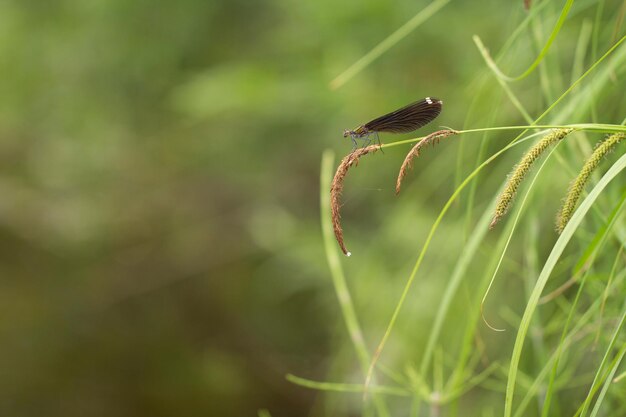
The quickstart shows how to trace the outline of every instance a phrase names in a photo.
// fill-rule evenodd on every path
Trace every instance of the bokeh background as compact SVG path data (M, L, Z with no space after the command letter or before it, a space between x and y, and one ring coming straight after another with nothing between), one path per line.
M284 379L288 372L311 379L360 382L362 377L342 321L326 261L320 225L319 190L320 158L325 149L334 150L337 160L352 148L341 132L426 95L444 99L444 111L426 133L442 125L463 128L525 123L488 71L471 38L477 33L495 53L527 14L521 1L452 1L342 87L331 91L329 82L427 5L429 1L386 1L182 0L8 1L0 2L0 410L2 416L250 416L265 408L274 416L358 414L360 395L324 394L297 386ZM402 197L394 197L394 179L407 147L395 147L364 159L347 179L342 208L347 245L354 255L344 265L368 347L375 349L430 226L455 187L482 155L511 141L513 133L491 134L479 151L480 136L449 140L426 152L407 179ZM453 207L436 237L384 358L389 365L417 360L449 273L477 217L489 202L520 152L499 159L479 180L472 214L461 203ZM548 59L570 64L581 22L596 12L589 1L574 10ZM499 310L521 311L523 283L514 279L498 284L487 305L496 324L505 325ZM537 53L536 40L546 41L551 26L521 36L503 69L518 73ZM536 78L518 83L518 94L534 116L544 110L550 96ZM532 211L548 247L555 239L552 221L560 199L541 199ZM483 341L491 356L509 355L514 333L503 336L488 332ZM557 170L539 190L562 194L570 178ZM464 316L464 302L453 308L443 341L459 337L453 321ZM621 123L623 106L608 106L599 122ZM563 77L548 86L557 97L569 84L570 67L562 67ZM505 273L514 276L521 251L513 241ZM562 4L554 2L544 9L548 22L556 20ZM473 397L473 403L503 400L501 392ZM614 26L607 25L598 50L607 50ZM606 21L618 5L607 2ZM382 135L383 142L409 137ZM490 237L480 253L490 251Z

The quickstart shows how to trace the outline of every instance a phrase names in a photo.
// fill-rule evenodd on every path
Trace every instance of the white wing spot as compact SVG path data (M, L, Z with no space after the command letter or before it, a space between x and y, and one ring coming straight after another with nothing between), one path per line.
M426 97L425 99L426 101L429 105L433 103L430 97Z

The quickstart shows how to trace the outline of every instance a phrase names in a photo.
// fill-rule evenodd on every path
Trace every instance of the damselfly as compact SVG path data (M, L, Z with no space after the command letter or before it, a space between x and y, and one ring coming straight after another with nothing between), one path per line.
M378 132L402 133L407 133L416 130L432 121L440 114L442 107L442 101L436 98L428 97L410 104L397 110L379 117L365 124L359 126L353 130L344 130L343 137L350 137L356 150L357 144L356 139L365 139L369 145L371 135L375 133L379 144Z

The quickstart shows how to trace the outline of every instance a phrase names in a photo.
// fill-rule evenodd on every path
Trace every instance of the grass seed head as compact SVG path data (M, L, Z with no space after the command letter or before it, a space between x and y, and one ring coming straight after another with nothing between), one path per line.
M404 178L409 169L411 169L413 159L419 156L419 152L425 145L438 143L440 139L457 134L459 132L451 129L447 129L434 132L420 140L408 153L403 162L397 178L396 187L396 194L400 194L401 185Z
M521 159L509 176L504 188L497 201L493 219L488 228L492 229L509 210L516 194L523 180L530 170L535 161L553 144L561 140L570 133L574 129L560 129L552 131L535 144Z
M343 232L340 221L341 217L340 212L341 205L339 200L343 189L343 183L350 167L358 165L359 159L362 156L376 151L382 148L377 144L357 149L344 157L338 167L333 179L330 192L331 196L331 216L334 233L337 241L342 251L346 256L350 256L351 252L346 249L343 237Z
M626 133L621 132L609 136L598 144L592 154L587 160L575 180L571 183L563 204L557 218L557 223L556 225L558 233L562 232L572 216L577 205L583 190L591 175L598 166L602 160L615 146L626 138Z

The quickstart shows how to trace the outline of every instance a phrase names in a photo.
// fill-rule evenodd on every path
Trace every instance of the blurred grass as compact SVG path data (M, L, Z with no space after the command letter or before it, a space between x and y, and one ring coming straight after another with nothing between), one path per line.
M99 1L60 0L51 2L0 2L0 306L0 415L20 416L251 415L375 415L380 409L362 405L362 393L316 392L284 380L287 373L356 390L363 384L362 367L344 327L326 262L318 210L320 156L327 147L342 155L351 148L341 131L420 97L431 95L444 99L444 112L435 123L465 129L527 124L511 97L535 120L564 90L624 35L619 23L620 1L575 1L557 37L549 36L566 2L537 1L527 14L520 2L449 2L333 93L327 83L428 6L431 2L329 1ZM500 415L504 409L506 374L518 327L536 276L526 268L529 244L540 267L557 241L552 224L560 199L601 133L584 131L561 145L531 191L486 307L498 326L504 322L509 331L495 335L480 322L479 305L503 231L479 235L497 189L522 151L518 146L503 154L459 193L429 247L377 369L377 384L409 390L409 398L382 398L391 415ZM342 267L369 356L384 332L415 259L443 205L472 171L514 138L514 132L494 131L445 141L421 155L397 199L392 186L407 146L394 146L370 158L348 176L342 210L346 234L355 255ZM588 393L605 354L598 380L622 373L623 334L616 325L623 313L625 216L618 212L601 251L587 268L587 280L576 309L571 311L578 284L537 308L541 314L521 355L514 408L527 397L524 415L541 415L541 399L556 346L563 348L550 410L571 416ZM546 117L545 124L622 124L625 115L623 45ZM621 176L601 193L546 283L546 293L556 289L572 277L621 198ZM479 35L504 74L517 74L540 55L542 45L553 41L537 71L510 85L507 98L471 41ZM624 381L595 385L589 413L623 414ZM619 147L601 166L588 191L623 152ZM571 312L574 328L561 340L561 330ZM532 245L524 239L533 229L539 234ZM449 397L431 397L443 387ZM383 143L406 138L384 136ZM444 299L448 314L438 313ZM432 391L424 404L424 386ZM440 330L432 337L434 319Z

